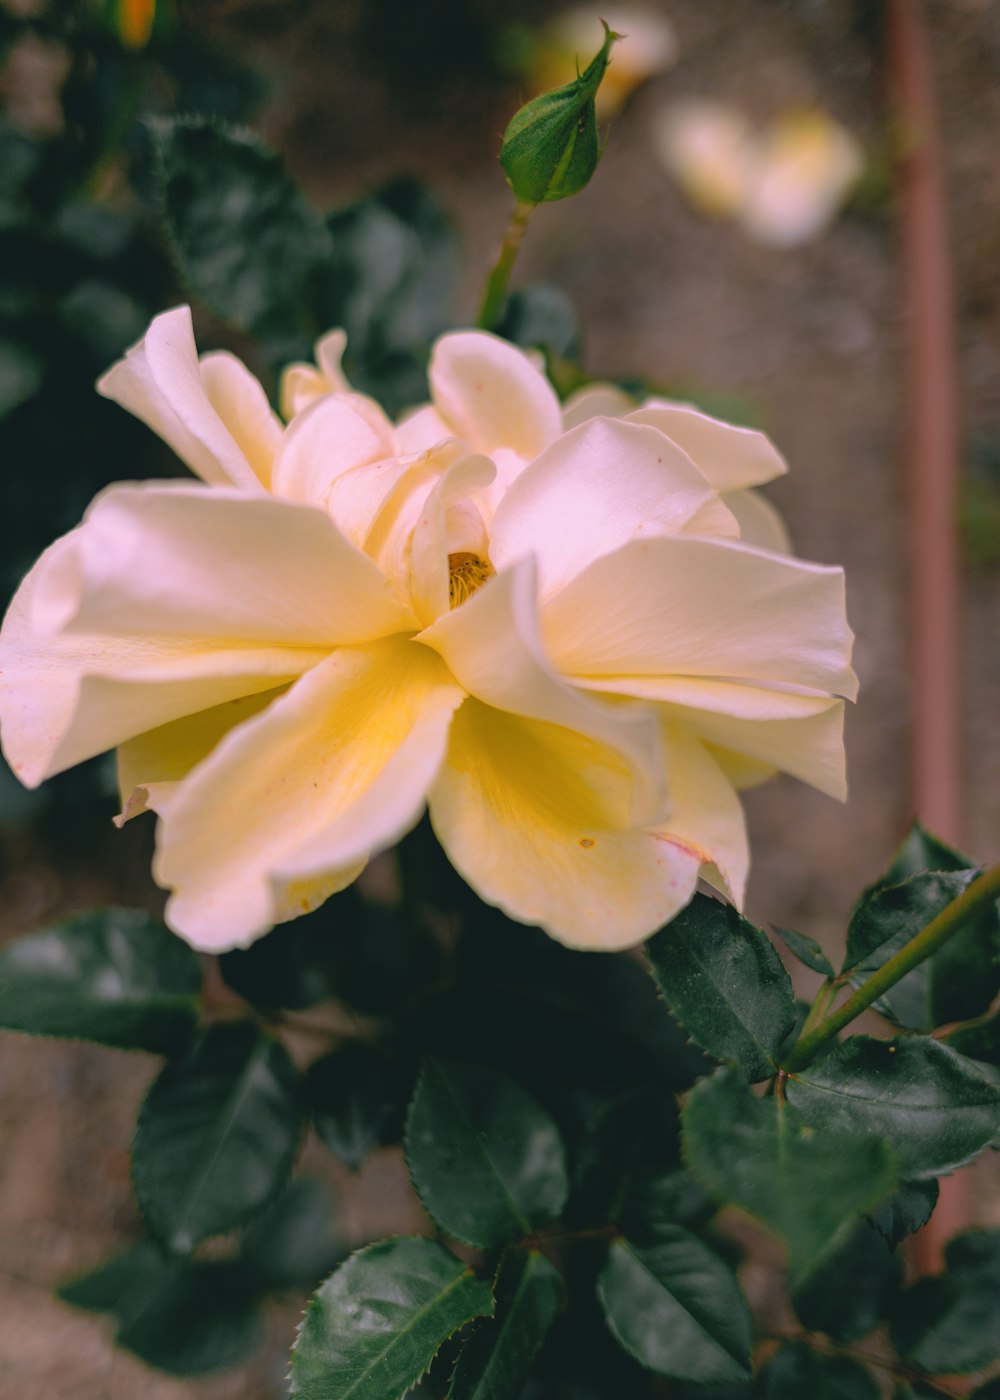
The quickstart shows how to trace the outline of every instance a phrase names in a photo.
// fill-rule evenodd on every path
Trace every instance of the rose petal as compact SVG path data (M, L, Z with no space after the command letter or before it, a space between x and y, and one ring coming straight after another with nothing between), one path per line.
M667 723L664 734L672 808L670 819L660 828L661 834L698 850L704 864L716 869L706 873L713 883L721 883L724 891L737 907L742 906L749 867L749 848L742 805L733 786L715 759L689 730L682 725Z
M288 365L282 373L279 396L282 417L289 421L316 399L330 393L345 393L351 390L342 368L342 359L347 343L347 333L341 329L333 329L318 340L315 346L315 365L297 361Z
M558 398L546 379L522 350L488 333L475 331L446 334L436 342L428 371L434 405L450 432L478 451L492 455L495 449L506 448L528 461L545 449L561 432L561 413Z
M625 421L643 424L659 429L688 455L712 486L721 492L762 484L786 473L787 465L768 438L759 431L726 423L687 405L660 400L651 400L629 415Z
M273 471L273 491L281 497L329 510L333 487L345 475L360 467L396 457L398 449L394 428L377 405L362 395L348 394L327 394L299 413L286 432ZM381 497L372 500L366 514L369 522L377 512Z

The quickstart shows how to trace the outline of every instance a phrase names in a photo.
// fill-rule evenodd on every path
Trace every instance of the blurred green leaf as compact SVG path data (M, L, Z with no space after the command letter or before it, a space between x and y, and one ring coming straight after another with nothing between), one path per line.
M869 1216L871 1223L887 1242L890 1249L894 1249L908 1236L923 1226L930 1218L938 1199L939 1187L935 1179L902 1182L897 1191L880 1204Z
M792 930L773 925L773 932L796 958L809 969L829 978L834 976L834 969L818 943L812 938Z
M891 1192L898 1179L889 1146L862 1123L842 1124L835 1133L816 1132L795 1109L772 1098L757 1098L737 1070L723 1068L699 1084L688 1097L682 1115L683 1152L691 1172L720 1204L738 1206L784 1239L790 1252L792 1286L804 1280L841 1240L847 1227Z
M473 1318L493 1315L491 1287L437 1243L420 1238L398 1238L367 1246L340 1266L311 1299L292 1356L291 1394L305 1400L399 1400L427 1369L443 1342Z
M691 903L645 945L653 973L665 1001L692 1038L715 1059L737 1063L752 1082L772 1076L780 1047L796 1017L790 978L768 938L731 906L697 893Z
M592 1226L629 1219L646 1197L658 1197L661 1207L672 1201L681 1211L686 1197L697 1210L699 1193L686 1191L673 1179L686 1173L678 1173L679 1127L675 1101L665 1092L643 1087L604 1104L589 1123L575 1146L573 1170L573 1188L566 1220L575 1225ZM660 1184L663 1177L671 1178L668 1187ZM687 1224L688 1220L678 1220L674 1223Z
M750 1374L751 1319L733 1271L697 1237L677 1226L666 1225L638 1241L624 1238L612 1242L597 1288L611 1330L624 1348L645 1366L659 1374L706 1385L742 1379Z
M575 360L579 359L582 347L579 321L573 304L567 293L556 285L544 283L515 290L507 298L501 319L496 327L496 334L525 348L539 349L549 356Z
M1000 1085L988 1079L976 1064L931 1038L914 1036L886 1042L865 1036L853 1036L836 1047L830 1054L787 1080L786 1097L820 1138L836 1140L840 1134L866 1132L889 1140L903 1179L936 1176L950 1171L969 1160L1000 1131Z
M15 940L0 952L0 1027L34 1034L84 1039L120 1048L167 1053L183 1044L195 1029L200 1011L201 967L196 953L155 919L135 910L109 909L81 915L53 928Z
M334 1235L330 1194L319 1182L304 1177L291 1182L269 1208L252 1219L242 1234L240 1258L245 1270L261 1290L272 1291L306 1288L311 1289L332 1270L344 1253Z
M364 913L357 892L350 888L334 896L315 912L279 926L266 937L256 941L247 948L224 953L219 960L219 966L226 983L252 1004L269 1011L281 1009L302 1010L339 995L343 978L343 944L364 924Z
M153 1085L140 1112L133 1144L133 1179L138 1202L154 1235L173 1253L189 1253L202 1239L233 1229L271 1201L287 1180L298 1144L302 1110L300 1080L283 1047L248 1022L211 1027L188 1056L167 1066Z
M568 1193L565 1156L557 1127L540 1106L513 1080L489 1068L428 1057L424 1063L407 1120L405 1147L412 1180L424 1206L439 1225L455 1238L489 1249L527 1234L559 1217Z
M506 1400L519 1394L560 1308L563 1297L562 1279L554 1265L539 1252L510 1251L501 1261L494 1287L496 1305L495 1316L477 1324L463 1345L452 1378L447 1400Z
M825 1333L836 1340L847 1343L859 1340L868 1335L886 1314L899 1281L901 1268L883 1236L867 1221L862 1221L842 1244L799 1284L792 1297L794 1309L807 1330Z
M110 1314L117 1324L117 1343L150 1365L174 1375L189 1376L239 1363L260 1343L261 1331L257 1301L241 1270L230 1262L180 1262L165 1259L152 1244L137 1245L98 1269L60 1287L59 1297L80 1309Z
M405 1107L413 1083L406 1084L399 1066L381 1049L354 1041L313 1063L307 1074L307 1095L314 1125L322 1142L352 1170L357 1170L370 1152L380 1142L400 1139Z
M770 1361L761 1376L760 1389L762 1400L820 1400L879 1400L879 1387L868 1370L856 1361L847 1357L822 1357L802 1343L796 1342L779 1350Z
M1000 1307L1000 1230L971 1232L951 1239L945 1249L945 1273L919 1280L900 1294L891 1322L890 1339L902 1357L931 1374L966 1373L982 1369L1000 1358L1000 1332L995 1325Z
M45 363L40 354L25 345L7 337L0 337L0 419L4 418L16 408L34 396L43 385L45 374Z

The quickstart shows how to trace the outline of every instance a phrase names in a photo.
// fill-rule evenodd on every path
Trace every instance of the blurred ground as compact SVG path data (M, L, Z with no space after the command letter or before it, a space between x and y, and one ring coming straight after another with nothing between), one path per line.
M873 148L881 139L881 81L872 50L851 24L850 7L832 0L760 0L738 10L725 0L671 0L682 55L678 68L641 91L614 127L606 157L586 194L538 214L517 279L554 279L570 293L583 315L589 368L730 394L747 400L791 462L791 476L773 489L803 556L846 566L863 696L847 726L851 797L846 809L784 779L749 797L755 856L749 912L835 942L852 898L882 867L910 817L904 764L907 711L901 316L894 231L889 209L850 212L818 243L786 253L757 248L737 231L705 222L688 210L653 160L649 120L667 95L695 93L732 99L763 117L788 104L819 101ZM0 1043L0 1397L60 1400L270 1399L282 1394L290 1317L272 1318L272 1351L250 1370L194 1384L164 1381L109 1347L102 1325L51 1300L54 1282L105 1257L134 1224L127 1169L128 1134L152 1064L98 1050L9 1038ZM383 5L205 2L205 25L278 70L280 85L262 123L310 194L324 205L359 192L403 168L428 176L465 233L469 270L464 315L473 315L476 289L508 212L509 198L493 157L516 94L439 71L429 88L405 68L405 34L382 33L403 48L390 79L351 38ZM928 6L943 99L958 285L962 393L968 446L1000 439L1000 82L1000 11L987 0L931 0ZM985 860L1000 852L1000 730L998 723L1000 572L968 569L965 580L966 849ZM146 892L142 834L114 837L111 885L83 870L64 867L53 882L50 854L28 836L7 840L0 901L3 936L26 930L53 913L110 895L134 902ZM376 1161L365 1200L392 1211L399 1195L390 1161ZM981 1211L996 1218L992 1190L980 1186Z

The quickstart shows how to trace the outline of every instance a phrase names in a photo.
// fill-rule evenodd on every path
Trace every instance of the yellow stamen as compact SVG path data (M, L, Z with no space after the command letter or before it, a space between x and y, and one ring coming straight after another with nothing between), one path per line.
M458 552L448 555L449 571L449 595L451 608L455 608L472 596L494 572L489 562L470 552Z

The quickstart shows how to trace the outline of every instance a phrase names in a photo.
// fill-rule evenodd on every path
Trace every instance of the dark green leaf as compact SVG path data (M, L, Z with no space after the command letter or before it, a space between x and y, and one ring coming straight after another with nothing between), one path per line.
M85 1039L112 1046L167 1053L188 1039L197 1022L200 1008L201 969L197 954L159 922L139 911L113 909L84 914L51 929L16 940L0 952L0 1027L37 1034Z
M100 1268L61 1287L59 1296L78 1308L110 1314L117 1324L117 1342L148 1364L175 1375L186 1376L237 1364L259 1343L261 1333L257 1302L245 1276L239 1268L228 1262L191 1263L166 1260L151 1244L139 1244Z
M927 831L919 822L915 822L893 857L889 867L878 882L878 886L896 885L913 875L925 872L935 872L967 870L976 866L974 862Z
M656 980L668 1006L695 1041L716 1059L736 1062L752 1082L773 1075L778 1052L796 1016L790 980L781 960L766 936L731 906L697 893L690 905L645 945Z
M482 1067L428 1058L424 1064L406 1125L406 1154L414 1185L426 1209L442 1228L457 1238L487 1249L524 1235L556 1219L565 1204L568 1185L563 1148L557 1128L541 1107L514 1081L496 1071Z
M455 1368L449 1393L449 1400L507 1400L519 1394L557 1314L562 1300L563 1290L560 1272L539 1252L520 1253L511 1251L501 1262L494 1288L496 1303L495 1317L478 1324L464 1345Z
M253 135L195 120L160 121L155 130L159 164L159 186L168 229L181 276L191 291L222 319L255 335L264 345L272 359L280 362L309 355L315 336L328 328L316 321L317 289L332 252L329 234L321 217L306 204L275 154Z
M675 1174L679 1145L677 1112L673 1096L650 1088L636 1090L604 1105L588 1125L575 1154L572 1197L567 1218L573 1224L593 1226L621 1220L631 1196L665 1174Z
M218 962L226 983L252 1004L270 1011L278 1009L303 1010L341 994L344 977L342 966L345 944L358 935L364 923L364 911L356 892L349 888L328 901L317 911L280 926L248 948L222 954Z
M948 1172L972 1158L1000 1129L1000 1088L973 1063L936 1040L915 1036L887 1042L855 1035L836 1047L829 1055L787 1081L786 1096L817 1134L836 1141L841 1133L867 1132L889 1140L903 1179L923 1178Z
M938 1199L939 1189L936 1179L903 1182L895 1193L884 1201L870 1216L871 1223L887 1242L890 1249L894 1249L908 1236L925 1225L930 1218Z
M613 1243L598 1282L598 1291L610 1328L623 1347L643 1365L667 1377L709 1384L738 1380L750 1374L751 1321L734 1273L698 1238L680 1227L667 1225L640 1240L620 1239Z
M970 1394L969 1400L1000 1400L1000 1378L987 1383L984 1386L978 1387Z
M884 1238L864 1220L841 1245L798 1286L792 1299L796 1312L807 1330L822 1332L841 1342L857 1341L868 1334L885 1314L899 1279L900 1267Z
M298 1076L283 1047L248 1023L212 1027L188 1057L168 1065L153 1085L140 1112L133 1147L133 1179L138 1202L153 1233L172 1251L185 1254L206 1237L232 1229L268 1203L286 1182L297 1149L301 1117L301 1091Z
M307 1079L308 1100L317 1134L327 1147L352 1170L356 1170L377 1143L397 1138L401 1134L405 1101L411 1086L402 1084L400 1071L381 1050L357 1042L348 1044L310 1066Z
M580 328L574 307L568 295L560 287L549 284L540 284L516 290L509 295L501 319L496 328L496 334L523 347L541 349L548 355L574 360L579 358L581 351Z
M926 1032L948 1022L974 1017L986 1011L1000 987L1000 921L994 907L979 915L940 950L905 976L876 1003L876 1008L906 1027ZM857 985L915 937L929 922L963 892L976 877L977 870L962 871L916 874L893 886L878 886L867 893L853 914L848 932L846 967Z
M691 1171L719 1203L738 1206L784 1239L790 1252L792 1286L802 1281L843 1237L847 1227L886 1196L897 1183L897 1173L888 1144L857 1125L826 1135L811 1130L794 1108L773 1098L756 1098L736 1070L719 1070L692 1090L682 1114L683 1151Z
M851 1358L820 1356L802 1343L795 1343L778 1351L768 1364L761 1377L761 1400L874 1400L879 1400L879 1387L868 1370Z
M1000 1068L1000 1017L995 1016L981 1023L958 1028L946 1037L946 1044L964 1056L995 1066Z
M293 1354L291 1393L305 1400L399 1400L427 1369L442 1343L471 1319L493 1314L493 1301L489 1283L474 1277L471 1271L439 1244L420 1238L400 1238L373 1244L355 1254L336 1270L311 1299Z
M517 200L533 204L565 198L581 190L592 177L600 155L595 109L595 96L605 73L611 48L617 37L605 26L605 40L601 50L574 81L556 90L545 93L522 106L509 123L504 135L500 153L500 163Z
M264 1292L303 1288L311 1289L332 1270L345 1251L340 1248L334 1236L330 1194L319 1182L303 1178L292 1182L270 1207L251 1221L244 1232L241 1242L240 1257L246 1271Z
M45 378L45 362L37 352L24 344L6 337L0 337L0 419L4 418L16 408L36 394L42 386Z
M776 935L794 956L809 969L831 979L834 975L834 969L820 946L814 939L793 930L773 925L773 930Z
M945 1248L945 1273L920 1280L901 1294L893 1314L890 1331L893 1344L904 1358L931 1374L966 1373L982 1369L1000 1358L1000 1330L996 1327L1000 1304L1000 1231L979 1231L957 1236Z

